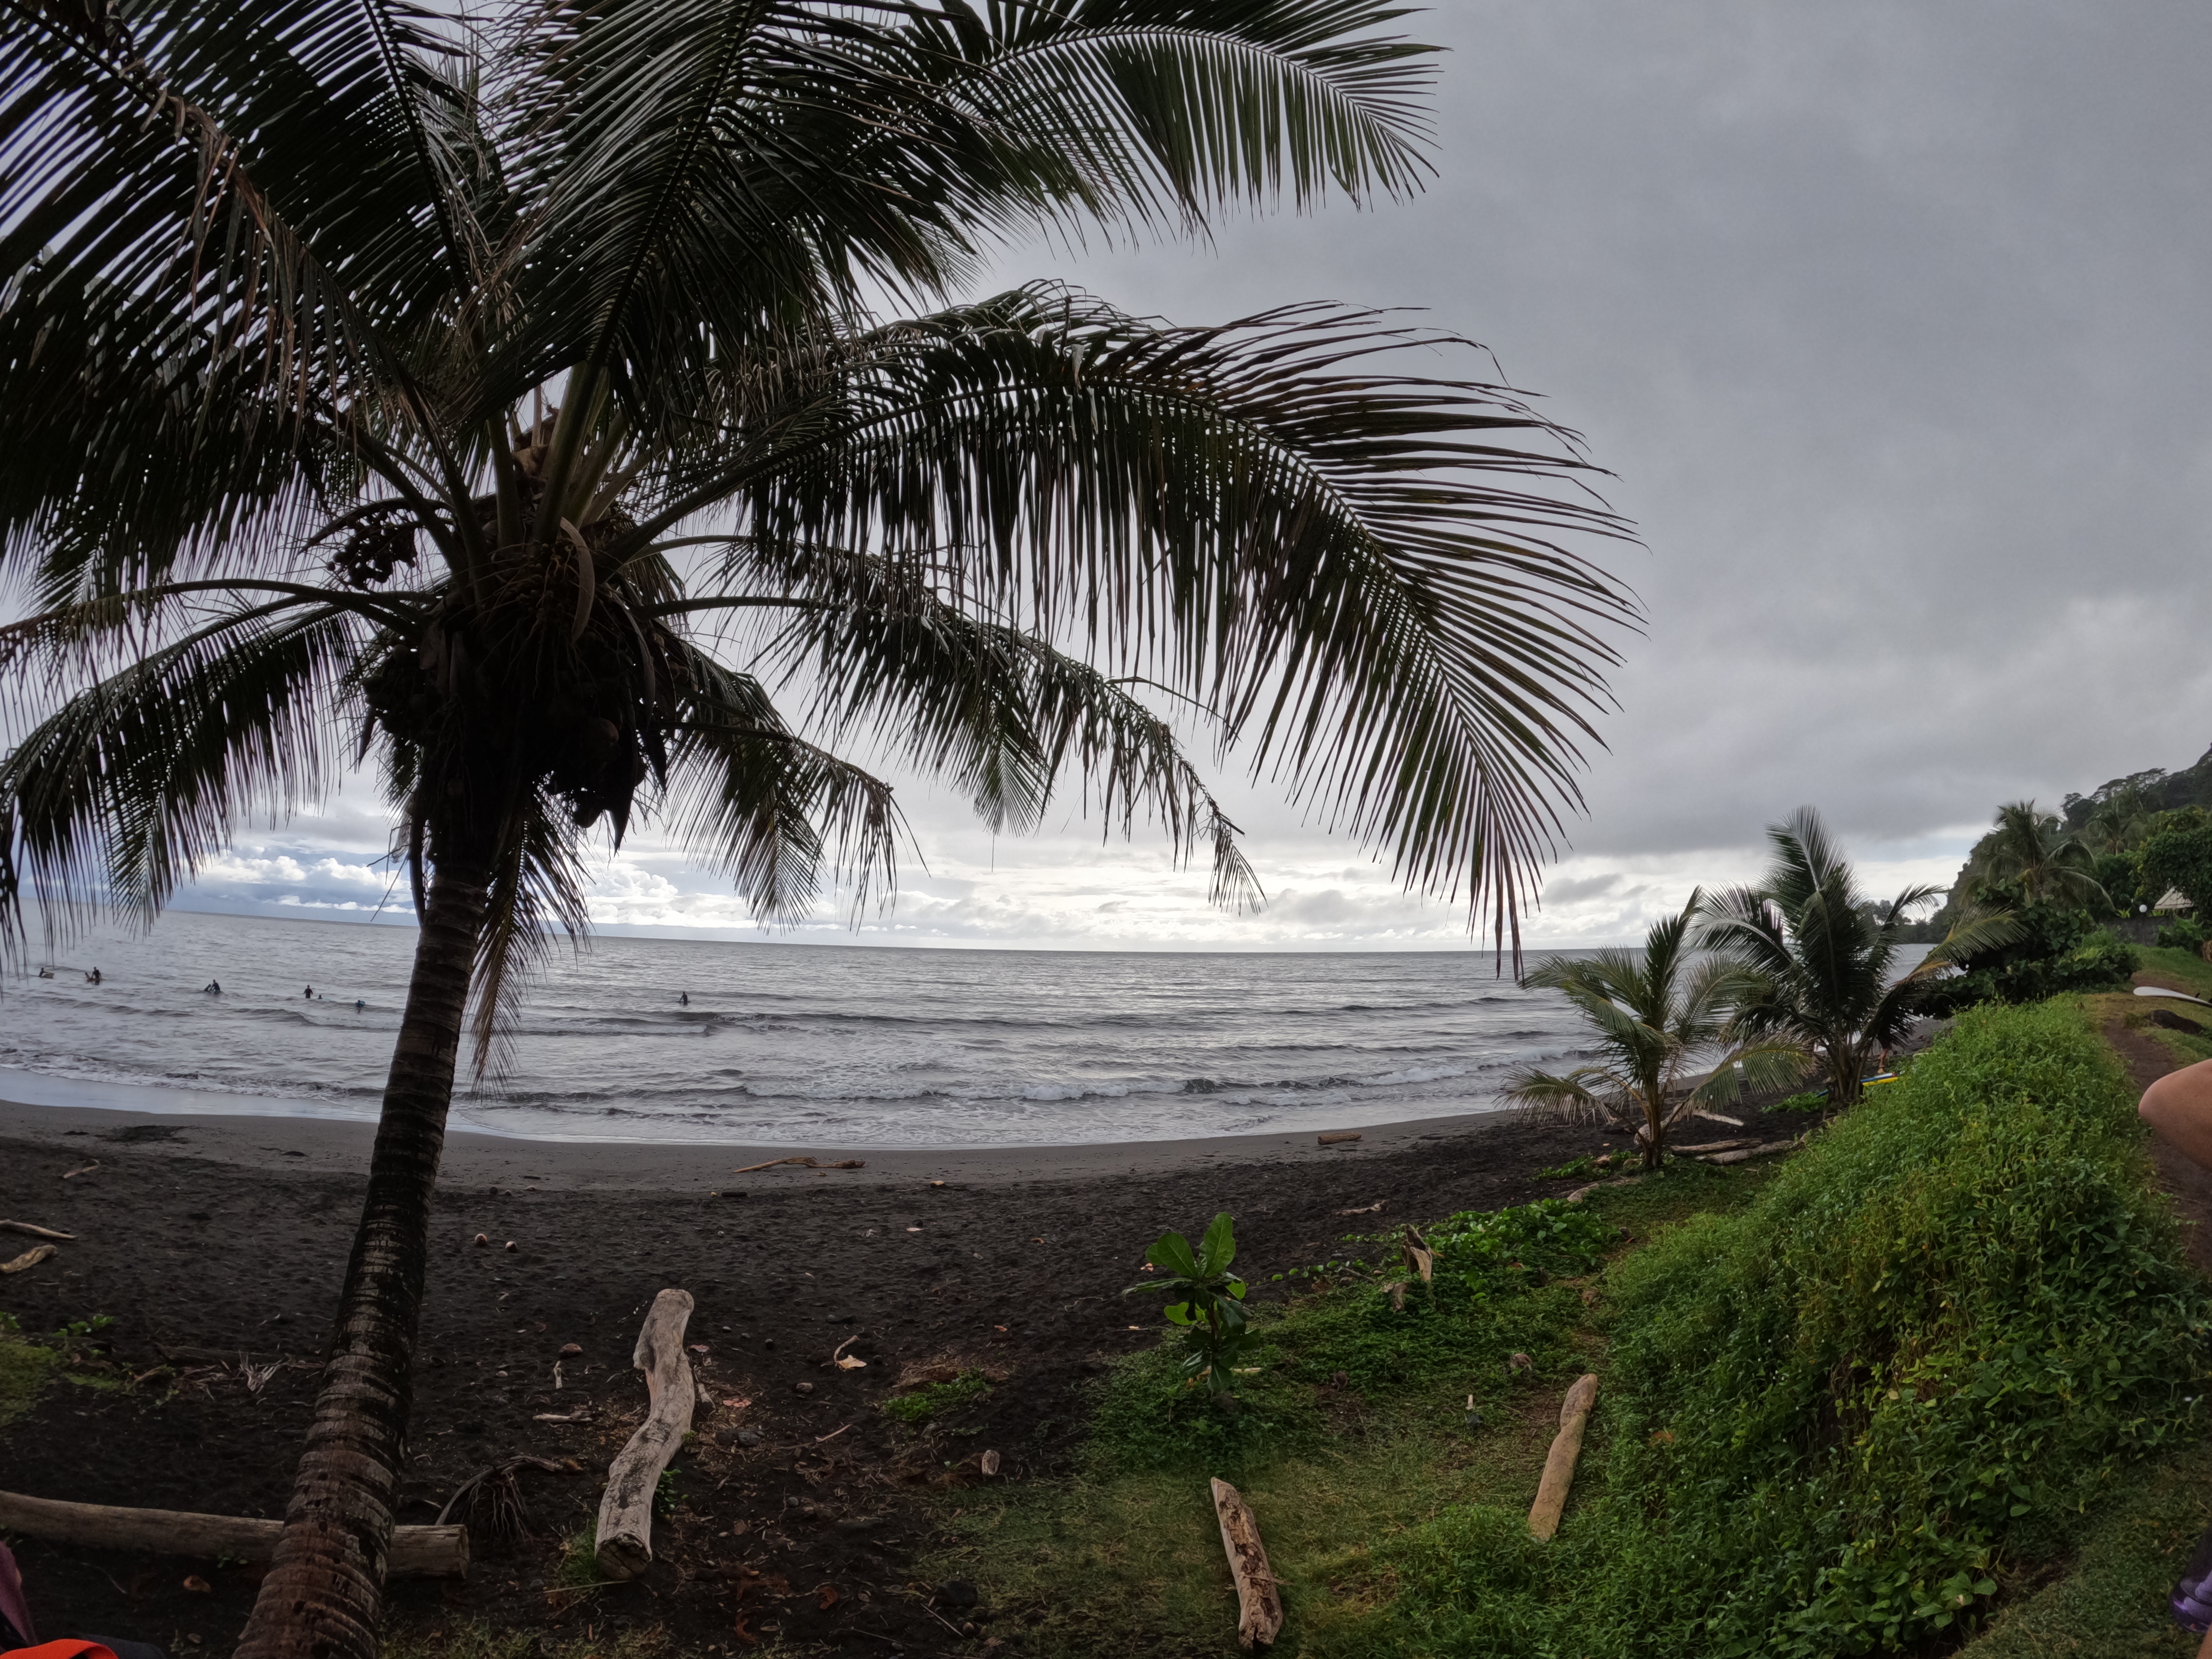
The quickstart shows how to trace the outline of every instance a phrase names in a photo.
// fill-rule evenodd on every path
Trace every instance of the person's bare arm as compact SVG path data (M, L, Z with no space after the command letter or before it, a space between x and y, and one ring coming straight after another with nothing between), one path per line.
M2212 1170L2212 1061L2204 1061L2178 1070L2154 1082L2143 1093L2137 1109L2142 1119L2185 1157L2209 1170Z

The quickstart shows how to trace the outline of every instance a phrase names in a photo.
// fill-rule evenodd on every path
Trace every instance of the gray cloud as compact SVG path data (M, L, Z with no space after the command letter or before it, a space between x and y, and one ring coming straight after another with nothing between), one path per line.
M1850 834L1896 839L1979 823L2000 797L2083 787L2139 765L2185 763L2209 738L2203 566L2212 416L2206 311L2212 132L2200 114L2212 15L2184 5L1593 3L1454 5L1409 25L1448 44L1437 183L1424 199L1354 219L1345 212L1224 227L1211 254L1172 249L1060 262L1056 269L1130 305L1196 320L1308 295L1429 307L1434 322L1477 336L1619 475L1611 499L1640 522L1650 550L1614 558L1650 605L1650 636L1631 646L1574 842L1586 854L1745 848L1773 816L1811 800Z
M2212 13L2183 3L1953 0L1951 4L1481 0L1409 19L1408 29L1447 43L1435 185L1424 198L1370 213L1224 222L1210 249L1007 252L1002 280L1059 273L1133 308L1202 322L1306 297L1427 307L1431 323L1478 337L1616 473L1610 499L1640 523L1649 548L1608 556L1649 603L1649 636L1632 642L1586 781L1589 802L1533 935L1549 943L1631 938L1696 883L1741 879L1758 865L1761 826L1800 803L1818 804L1888 885L1947 873L1997 799L2081 787L2143 765L2185 763L2212 738L2204 527L2212 514L2210 125L2202 118ZM1065 824L1032 842L989 842L957 801L914 790L908 807L928 865L879 937L977 942L1324 948L1466 943L1460 912L1397 895L1384 872L1310 831L1271 792L1231 786L1231 803L1277 903L1249 922L1207 913L1200 872L1173 872L1157 847L1101 844ZM601 885L611 925L736 927L744 921L646 836ZM372 815L353 807L322 827L355 864L382 844ZM319 902L359 902L347 883L318 879Z

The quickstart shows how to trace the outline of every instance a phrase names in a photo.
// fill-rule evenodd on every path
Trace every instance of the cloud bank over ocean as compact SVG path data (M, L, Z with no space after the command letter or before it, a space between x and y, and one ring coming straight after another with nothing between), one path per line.
M1408 17L1407 30L1445 43L1434 185L1410 204L1224 222L1206 247L1012 247L978 291L1045 273L1074 280L1125 306L1198 323L1310 298L1423 308L1417 320L1477 338L1613 472L1607 499L1639 524L1646 545L1608 556L1649 605L1649 635L1630 643L1584 782L1589 802L1528 931L1537 944L1627 940L1690 890L1756 869L1762 825L1802 803L1818 805L1880 888L1948 877L2000 799L2057 796L2148 765L2185 766L2212 739L2212 586L2203 581L2212 495L2212 222L2199 200L2212 161L2198 69L2212 54L2212 12L2143 0L2100 9L1965 0L1953 5L1695 0L1509 6L1476 0ZM918 849L896 912L857 937L902 942L1229 949L1473 948L1457 907L1400 895L1387 870L1234 775L1225 794L1273 903L1251 919L1207 911L1203 871L1177 871L1156 843L1104 842L1065 814L1036 838L991 842L955 799L903 792ZM359 788L328 816L302 819L211 867L186 904L362 917L384 898L383 831ZM684 871L648 828L600 872L593 912L603 926L750 932L712 878ZM853 938L831 904L797 938Z

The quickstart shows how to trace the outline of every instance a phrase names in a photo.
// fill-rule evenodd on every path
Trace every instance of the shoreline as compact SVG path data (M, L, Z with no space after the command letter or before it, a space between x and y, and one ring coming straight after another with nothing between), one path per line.
M679 1287L696 1300L685 1340L707 1395L683 1474L696 1510L641 1592L689 1652L728 1639L731 1590L714 1563L768 1549L779 1582L842 1587L835 1605L805 1592L777 1604L787 1638L824 1643L896 1614L928 1515L919 1486L980 1483L979 1453L1000 1452L1003 1480L1029 1480L1068 1467L1101 1373L1162 1340L1158 1307L1124 1298L1164 1229L1196 1237L1218 1212L1234 1215L1237 1266L1262 1304L1291 1294L1294 1271L1395 1246L1404 1225L1565 1194L1570 1182L1542 1172L1618 1140L1598 1129L1506 1111L1359 1128L1362 1140L1321 1148L1313 1131L1170 1142L865 1153L860 1171L779 1168L735 1176L748 1148L522 1141L456 1131L432 1201L400 1521L426 1523L486 1468L547 1457L603 1471L646 1406L632 1362L640 1319L659 1291ZM11 1490L69 1500L275 1518L284 1509L362 1208L373 1127L366 1121L0 1103L0 1213L68 1234L55 1255L0 1282L0 1304L27 1333L95 1329L93 1387L49 1387L0 1443ZM86 1626L219 1644L234 1637L256 1593L251 1570L210 1564L197 1591L106 1553L28 1542L23 1570ZM395 1585L394 1613L425 1624L467 1616L535 1626L559 1584L557 1540L592 1526L599 1482L538 1473L526 1485L536 1539L494 1546L470 1583ZM920 1433L882 1409L900 1382L950 1368L991 1381L943 1433ZM1768 1141L1802 1131L1802 1115L1759 1114L1742 1133ZM926 1645L936 1626L919 1615L898 1636Z
M1320 1146L1323 1127L1164 1140L931 1148L535 1139L453 1127L447 1133L440 1184L473 1188L524 1182L538 1191L744 1191L815 1182L939 1180L987 1186L1111 1176L1171 1174L1213 1165L1356 1162L1362 1154L1404 1152L1423 1144L1480 1139L1520 1121L1517 1112L1493 1109L1386 1123L1346 1126L1359 1140ZM374 1120L94 1104L47 1104L0 1098L0 1139L101 1156L93 1146L141 1145L237 1167L345 1176L365 1172L375 1128ZM811 1156L827 1164L858 1158L861 1170L811 1170L792 1164L739 1175L738 1168L774 1158Z

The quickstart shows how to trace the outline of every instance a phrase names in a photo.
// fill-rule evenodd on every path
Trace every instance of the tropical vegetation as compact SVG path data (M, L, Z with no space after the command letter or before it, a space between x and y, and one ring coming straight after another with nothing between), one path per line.
M1973 1009L1908 1069L1779 1164L1723 1170L1685 1164L1661 1181L1436 1223L1431 1293L1394 1298L1389 1236L1349 1239L1297 1298L1254 1315L1249 1389L1235 1413L1182 1387L1170 1352L1131 1357L1110 1374L1092 1420L1089 1461L1073 1480L957 1495L935 1566L974 1580L1041 1656L1215 1652L1225 1630L1214 1516L1200 1470L1234 1480L1260 1513L1290 1620L1280 1645L1320 1659L1579 1656L1585 1659L1808 1659L1883 1652L1965 1652L2066 1576L2081 1546L2129 1524L2125 1596L2060 1639L1988 1651L2179 1651L2163 1597L2202 1524L2203 1502L2160 1495L2167 1473L2200 1471L2212 1361L2212 1295L2185 1261L2172 1215L2153 1188L2128 1079L2081 1009L2063 1004ZM1530 1538L1526 1513L1567 1383L1589 1369L1604 1379L1565 1527L1548 1542ZM2083 1571L2113 1571L2106 1540Z
M1929 886L1909 887L1886 902L1869 901L1816 812L1808 806L1767 829L1773 859L1759 883L1718 891L1707 901L1697 942L1736 969L1750 988L1737 1000L1724 1032L1729 1040L1796 1053L1805 1069L1824 1078L1832 1109L1850 1106L1881 1057L1899 1045L1937 993L1941 977L1977 951L2008 945L2020 929L2009 912L1997 910L1966 915L1915 965L1899 971L1909 915L1938 896Z
M2110 904L2108 896L2095 878L2095 857L2083 841L2068 836L2058 817L2039 811L2033 799L2007 803L1998 807L1989 854L1990 880L2017 886L2029 904L2050 901L2083 908Z
M1524 987L1561 991L1583 1020L1601 1058L1559 1073L1531 1067L1508 1082L1501 1098L1571 1118L1626 1119L1647 1169L1657 1170L1665 1159L1667 1131L1682 1115L1733 1097L1745 1081L1755 1087L1793 1081L1803 1067L1795 1045L1753 1042L1722 1053L1717 1048L1737 1009L1762 994L1765 982L1731 960L1696 954L1691 945L1705 902L1695 892L1681 912L1650 926L1642 951L1607 949L1584 957L1553 956L1523 978Z
M1421 184L1429 59L1379 0L1263 0L1218 7L629 0L431 10L386 0L149 0L125 9L13 1L0 44L0 551L26 614L0 631L9 750L0 766L0 923L63 933L103 910L149 918L243 823L324 799L358 765L380 777L421 934L356 1241L295 1495L242 1652L329 1658L373 1654L422 1295L428 1218L458 1061L495 1072L502 1014L551 939L586 929L585 858L650 817L771 921L807 914L833 881L860 906L890 890L901 832L889 784L851 757L858 744L963 791L993 825L1024 828L1064 789L1210 858L1218 900L1252 902L1259 886L1178 719L1384 854L1409 884L1458 896L1500 946L1516 945L1525 883L1566 811L1626 596L1577 545L1624 529L1586 494L1576 441L1505 386L1439 368L1467 343L1334 306L1296 306L1206 328L1173 327L1051 284L963 297L1011 237L1182 234L1235 204L1403 197Z

